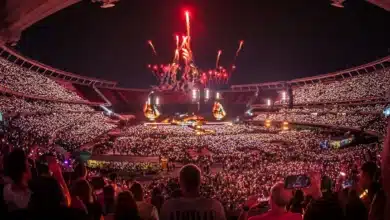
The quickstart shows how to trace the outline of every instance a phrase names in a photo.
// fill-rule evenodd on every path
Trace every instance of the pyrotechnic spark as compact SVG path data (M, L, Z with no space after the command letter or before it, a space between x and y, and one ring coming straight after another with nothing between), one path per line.
M189 11L185 11L186 25L187 33L182 36L182 40L178 35L175 35L176 44L176 48L174 51L173 61L169 64L163 65L150 65L148 66L159 80L160 84L160 88L164 89L181 90L187 90L198 82L208 86L212 84L228 83L229 78L236 67L235 66L235 61L237 57L242 49L244 41L243 40L239 41L239 45L232 63L228 71L222 66L220 66L220 57L223 51L218 50L215 68L206 71L202 71L195 65L194 58L190 42L191 38L190 33L190 16ZM155 55L158 55L152 42L153 41L148 41L148 43L152 49Z
M231 71L232 73L235 69L236 68L235 63L240 51L241 51L241 50L243 46L244 42L245 41L241 40L239 41L239 45L233 60L233 63Z
M188 37L186 36L182 36L182 43L180 47L181 48L183 48L186 44Z
M179 37L177 34L175 38L176 38L176 49L179 49Z
M182 49L183 53L181 54L183 54L183 58L186 58L184 59L189 60L188 57L189 59L190 55L187 49L185 48Z
M178 58L179 60L179 51L177 48L175 51L175 57L174 55L175 62Z
M220 56L222 52L223 51L219 50L218 51L216 62L216 68L218 68L219 64L219 62Z
M186 23L187 32L187 36L190 37L190 20L189 11L185 11Z
M191 50L190 45L191 38L190 33L190 15L188 10L186 11L185 12L186 22L187 36L187 40L186 45L187 43L188 50Z
M158 56L157 55L157 53L153 44L151 40L149 40L148 43L153 51L154 55Z
M236 55L235 56L237 57L242 48L242 47L244 43L244 42L242 39L239 43L239 46L236 52Z
M179 57L180 59L179 54L179 49L175 49L174 57L172 63L172 65L177 65L175 64L179 63Z

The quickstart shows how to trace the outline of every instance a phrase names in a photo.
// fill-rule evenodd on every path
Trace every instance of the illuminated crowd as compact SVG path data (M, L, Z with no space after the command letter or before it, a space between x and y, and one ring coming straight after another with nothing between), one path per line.
M354 100L378 98L384 98L388 96L390 80L390 69L385 69L383 70L379 70L372 73L359 75L342 80L325 83L319 83L309 84L295 88L293 91L294 103L299 104L343 101Z
M199 134L194 127L173 125L142 125L126 126L120 129L116 138L104 135L118 126L102 113L86 105L65 103L62 101L81 101L82 98L67 90L48 78L17 67L0 59L0 75L3 87L16 92L54 100L53 101L25 98L9 94L0 96L0 112L9 115L10 119L2 129L1 138L1 150L13 147L23 149L32 158L34 149L39 148L44 152L57 151L56 156L64 160L66 153L59 154L57 146L63 147L69 153L73 153L83 148L85 144L90 144L92 154L107 156L127 156L156 157L169 160L168 169L188 163L196 163L203 171L201 190L203 196L219 200L227 211L237 211L249 196L256 195L262 200L266 200L271 186L289 175L304 174L316 171L336 182L342 172L349 174L367 160L367 155L378 155L382 146L376 143L360 144L345 148L331 147L321 148L320 143L331 142L334 137L350 138L352 134L328 129L301 128L284 131L274 127L268 128L246 124L204 125L200 128L211 132ZM284 109L270 113L257 113L253 120L258 121L266 120L300 122L348 127L384 134L385 124L382 114L385 104L353 106L335 106L316 108L302 108ZM318 101L351 100L366 97L377 97L384 94L385 86L389 81L386 70L374 74L372 80L363 75L341 82L303 86L293 91L297 104ZM136 174L140 176L151 174L161 177L162 166L160 162L94 161L90 160L87 165L93 175L109 175L114 173L121 176L116 180L112 179L110 184L121 184L126 177ZM157 189L160 195L167 199L173 197L179 188L178 179L169 173L164 173L165 177L143 183L148 195L153 195ZM354 93L347 89L362 90ZM97 138L104 138L96 144ZM366 86L373 86L368 91Z
M0 96L0 113L7 116L8 120L8 127L18 131L12 133L13 136L18 135L20 139L35 139L46 140L40 144L50 144L59 143L66 144L68 148L75 149L94 140L103 134L116 127L116 125L112 124L102 111L97 111L88 105L68 103L76 101L85 101L75 93L65 88L49 78L18 66L0 58L0 90L5 89L7 93ZM23 97L19 94L30 96L28 97Z
M125 130L124 136L118 138L110 145L102 145L93 150L100 154L128 155L137 156L161 156L170 158L172 160L179 161L188 160L188 149L193 149L206 148L213 152L220 154L228 154L236 152L239 149L251 148L252 146L260 148L264 143L281 140L288 140L283 135L260 133L261 129L253 126L232 125L230 126L216 126L206 125L201 128L217 131L215 134L205 135L195 135L194 130L188 127L174 126L157 126L157 127L138 125ZM175 133L178 130L183 131Z
M96 171L100 173L111 173L116 172L121 173L125 175L130 175L128 174L134 175L138 174L141 175L154 174L158 174L161 170L161 166L159 163L141 162L116 161L99 161L89 160L87 164L88 168L91 170Z
M197 135L187 127L173 126L159 126L153 127L140 125L129 128L126 133L127 137L119 137L114 143L95 149L99 154L143 156L158 156L182 163L193 162L205 169L201 193L208 197L216 198L224 204L225 208L231 211L237 210L245 199L252 195L261 195L265 200L269 188L276 182L281 180L288 175L307 173L314 170L318 171L334 180L338 178L341 171L346 172L364 161L364 155L368 152L380 152L379 145L360 145L343 149L320 149L320 141L330 141L331 136L336 134L318 130L293 130L266 133L262 130L260 134L257 126L243 125L215 125L204 125L204 129L214 129L217 134L203 135ZM166 191L174 191L175 183L175 177L158 180L158 185ZM219 166L223 169L216 172L210 172L210 167ZM182 128L182 132L178 132L179 137L175 136L175 131Z
M0 87L4 87L10 90L18 93L36 96L43 98L55 99L55 100L78 101L84 100L76 94L58 84L53 80L37 73L24 68L22 68L3 59L0 59L0 80L1 84Z
M94 140L96 138L117 126L109 122L107 117L101 112L95 111L90 107L83 105L44 101L28 101L20 98L3 96L0 99L0 111L6 114L6 113L13 114L13 118L8 125L20 130L22 135L30 135L38 137L45 138L54 142L58 140L69 143L77 147Z
M28 100L20 98L13 96L0 96L0 111L3 113L15 114L16 113L22 113L29 114L57 112L95 112L92 108L86 105L76 104L70 104L66 103L56 102L37 100Z
M386 105L384 104L374 104L376 105L358 106L337 106L318 108L304 108L282 109L276 112L262 113L258 113L253 120L265 121L266 119L280 121L299 122L304 123L321 124L335 126L355 128L361 130L372 131L383 135L385 132L386 121L383 115L383 111Z

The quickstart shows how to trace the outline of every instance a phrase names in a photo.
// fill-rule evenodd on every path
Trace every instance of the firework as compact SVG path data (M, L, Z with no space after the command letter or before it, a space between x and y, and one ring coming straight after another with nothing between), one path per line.
M222 50L218 50L215 66L215 69L210 69L206 71L200 71L196 65L194 60L194 56L192 51L190 42L191 38L190 33L190 15L189 11L185 11L186 27L186 35L182 35L181 39L178 35L175 35L175 48L172 63L163 65L148 65L149 68L158 79L160 84L157 89L170 90L189 90L198 84L202 84L205 86L210 86L220 84L226 84L228 80L235 68L235 61L243 46L244 41L242 39L240 42L231 66L232 68L227 71L224 67L220 65L220 57L222 53ZM152 49L154 54L157 55L155 48L151 40L148 43Z
M185 11L186 22L187 36L190 37L190 20L189 11Z
M155 56L157 56L157 53L153 44L151 40L149 40L148 43L150 46Z
M173 63L178 63L179 59L179 51L180 50L176 49L174 55L174 59L172 63L175 64Z
M179 36L177 34L175 38L176 40L176 48L178 51L179 47L179 42L180 44L179 40Z
M242 39L239 43L239 46L237 50L235 55L235 59L238 57L239 53L241 50L243 46L244 42Z
M218 50L216 62L216 67L217 69L219 65L219 61L222 51L220 50Z

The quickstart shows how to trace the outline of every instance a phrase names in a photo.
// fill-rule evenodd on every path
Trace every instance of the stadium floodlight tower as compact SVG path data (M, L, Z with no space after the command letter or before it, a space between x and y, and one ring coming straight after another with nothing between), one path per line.
M282 91L282 98L283 102L287 99L286 92L284 91Z
M205 94L204 101L207 102L210 98L210 89L206 88L205 88L204 92L205 90Z
M221 98L220 92L216 92L216 97L215 98L216 100L220 100Z
M199 112L200 110L200 90L198 88L194 87L191 91L192 102L194 106L194 104L196 104L196 108L197 108L196 112Z
M285 91L281 91L281 99L280 103L284 105L287 104L288 104L288 99L287 92Z
M195 88L193 88L191 94L193 103L194 102L198 102L200 97L199 94L199 89Z
M271 99L267 99L267 106L270 107L271 107Z

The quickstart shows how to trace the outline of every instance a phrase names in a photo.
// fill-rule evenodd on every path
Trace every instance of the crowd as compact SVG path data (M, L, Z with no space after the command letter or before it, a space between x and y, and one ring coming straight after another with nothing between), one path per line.
M280 112L287 113L304 113L308 114L315 113L333 113L338 114L336 113L355 114L359 113L364 114L378 114L382 113L386 106L386 104L367 104L365 105L333 105L318 107L298 107L290 109L284 109Z
M306 173L315 170L335 181L339 178L341 172L347 172L367 160L367 154L376 156L380 150L380 146L363 144L347 148L322 150L319 145L321 141L328 141L333 137L323 131L299 130L292 130L275 133L258 132L256 126L245 125L217 126L206 125L202 128L216 130L215 134L197 135L186 127L170 126L159 126L142 129L146 126L138 125L130 129L134 131L144 130L140 132L133 132L130 136L118 137L111 145L101 146L95 150L100 154L108 154L140 156L155 156L166 157L170 160L184 163L189 162L197 163L207 171L205 164L222 166L222 170L215 172L205 172L200 193L206 197L217 198L227 210L232 211L237 210L250 195L258 195L264 200L267 196L267 192L273 183L282 180L285 176ZM174 191L177 186L177 179L163 179L154 184L164 186L164 191ZM183 129L185 137L179 131L180 137L175 136L173 130ZM191 153L190 149L199 153L195 158ZM209 150L204 153L204 149Z
M74 150L87 143L93 141L101 135L116 127L115 125L105 121L106 117L101 112L85 113L54 113L56 112L39 115L20 115L8 123L7 127L10 132L7 132L4 142L8 142L10 138L22 140L27 139L46 140L39 145L57 144L65 143L70 150Z
M118 138L108 145L98 146L94 151L100 154L105 154L143 156L163 156L175 161L184 161L188 160L188 149L192 149L199 150L206 147L210 152L215 153L214 157L229 155L246 151L249 152L272 152L283 149L290 154L296 153L293 151L302 151L295 154L302 155L312 152L315 153L319 148L320 141L329 140L329 135L320 132L307 130L299 131L293 130L282 132L265 132L257 126L247 125L216 126L206 125L201 128L217 130L215 134L195 135L194 130L188 130L186 138L174 136L166 136L160 134L166 134L171 129L188 129L187 127L169 126L158 126L153 128L145 129L140 133L134 133L128 136L126 135ZM132 128L135 131L140 130L146 126L139 125ZM304 146L311 146L305 150Z
M198 164L203 171L203 176L195 165L184 166L180 172L179 178L168 176L141 184L130 179L124 182L124 174L159 174L162 168L160 164L143 162L139 163L111 161L90 161L86 164L90 171L80 161L74 164L64 152L60 155L57 144L72 152L116 127L103 114L85 105L27 99L4 94L0 98L0 112L13 115L1 126L0 171L0 219L50 219L60 216L70 219L129 219L182 219L186 218L211 219L226 219L225 213L243 210L240 220L246 220L249 209L262 207L248 203L248 198L256 197L256 203L269 202L271 211L267 215L288 215L293 219L301 219L305 209L305 219L384 219L380 212L385 204L379 174L381 144L367 144L353 143L350 147L322 149L319 142L328 142L335 136L350 138L350 134L331 133L320 130L290 130L284 131L244 124L218 125L203 125L202 129L214 132L197 133L195 128L187 126L125 126L120 132L120 137L106 138L93 148L94 154L137 156L166 158L171 162L183 164L190 163ZM300 122L350 127L384 134L386 123L382 114L385 104L359 106L334 106L319 108L305 108L282 109L277 112L257 114L254 120L267 120ZM327 102L378 97L385 97L390 80L388 69L326 84L320 83L298 87L293 90L295 103ZM80 97L50 79L19 67L4 60L0 60L0 76L1 86L15 92L64 101L81 101ZM302 192L302 189L295 189L293 201L290 197L292 193L281 183L289 175L302 175L310 176L315 191ZM329 211L328 204L319 208L314 205L323 202L329 203L330 199L320 192L337 192L336 202L332 200L332 207L339 207ZM345 182L353 182L345 188ZM301 199L295 197L301 191ZM339 217L327 217L333 214Z
M117 126L106 121L107 120L102 112L90 112L51 112L36 114L22 114L15 116L12 120L8 122L8 126L13 129L17 129L20 136L31 136L45 138L54 142L59 141L72 143L76 147L94 140L94 139Z
M256 133L254 132L260 133L260 131L262 132L266 132L260 127L246 126L231 124L227 125L229 126L211 125L206 125L208 124L202 126L202 128L206 130L211 130L215 131L216 136L217 135L241 134Z
M161 170L162 169L160 163L140 162L115 161L102 161L88 160L87 163L87 167L92 170L96 170L97 172L104 173L125 172L129 174L135 175L139 174L141 175L154 174L158 174Z
M41 113L62 112L94 112L94 109L86 105L76 104L70 104L66 103L56 102L37 100L29 100L13 96L0 96L0 112L10 114L14 113L31 114Z
M272 135L271 133L255 133L259 128L252 126L237 125L227 126L213 126L207 125L201 128L212 130L216 130L216 134L196 135L194 131L188 127L170 126L161 126L145 128L145 126L139 125L131 128L135 132L118 138L110 145L106 145L95 149L98 153L103 154L128 155L141 156L164 156L176 161L184 161L188 159L188 149L199 149L205 147L217 154L228 154L236 152L239 149L248 149L254 147L259 148L266 143L279 140L282 141L289 139L279 134ZM183 128L183 132L178 132L178 137L173 131ZM224 133L223 128L227 128ZM185 138L181 137L185 134Z
M76 101L82 101L82 98L76 94L66 89L49 78L44 76L37 73L21 67L7 61L3 59L0 59L0 78L1 86L11 90L19 93L31 95L43 98L48 98L57 100Z
M232 217L233 211L242 210L239 219L257 219L256 213L261 213L262 219L312 219L376 219L385 220L386 195L382 188L377 164L372 161L347 166L334 168L335 161L327 165L300 161L280 162L272 162L262 165L263 161L254 157L244 157L239 164L227 162L227 168L215 174L202 173L196 165L187 165L181 168L178 178L161 179L148 184L141 184L132 180L124 181L113 172L106 177L93 170L89 171L82 163L75 163L73 172L68 175L64 172L53 156L49 154L42 155L36 160L30 160L22 150L16 149L4 155L5 175L0 183L0 218L5 219L52 219L60 216L69 219L184 219L190 215L199 216L199 219L226 219L226 215ZM283 183L287 176L304 173L310 180L311 185L290 189ZM351 177L355 180L348 187L342 184ZM335 184L331 184L332 172L337 177ZM351 154L351 160L356 160L355 155ZM269 215L274 217L264 218Z
M72 149L76 149L82 145L91 142L101 135L107 132L116 126L108 121L106 117L100 112L87 105L66 103L66 101L81 101L82 99L74 93L66 89L49 78L22 68L0 58L0 80L2 83L0 87L6 88L14 92L35 96L37 99L16 96L8 94L0 96L0 113L7 116L7 126L9 131L7 137L3 142L7 142L11 135L13 140L22 140L31 139L40 140L35 142L43 145L52 144L63 144ZM38 98L48 98L53 101L42 100Z
M388 98L390 78L390 69L384 69L368 74L364 74L337 81L326 83L319 83L309 84L295 88L293 90L294 103L297 104L316 103L331 102L341 101L356 100L371 98Z
M193 129L187 126L169 126L171 125L155 127L157 126L145 126L140 125L136 126L131 126L123 129L121 132L124 136L144 137L148 137L152 134L153 134L159 137L172 137L170 136L181 137L189 136L193 135ZM157 130L159 132L154 132Z
M385 132L386 121L383 115L383 111L386 105L384 104L375 104L377 105L357 106L337 106L318 108L304 108L282 109L276 112L262 113L258 113L253 120L258 120L263 121L267 119L271 120L280 121L299 122L303 123L322 124L334 126L347 127L363 130L372 131L383 135Z

